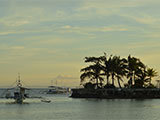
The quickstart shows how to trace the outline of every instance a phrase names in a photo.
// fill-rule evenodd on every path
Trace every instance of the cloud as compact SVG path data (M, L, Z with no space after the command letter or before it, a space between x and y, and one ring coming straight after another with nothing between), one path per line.
M55 80L72 80L79 79L70 75L59 75L54 78L52 79Z
M25 10L21 10L18 12L14 12L11 14L6 15L8 16L1 17L0 22L2 24L7 27L14 27L12 28L19 27L25 25L30 24L30 22L32 18L30 15L26 15L25 13L21 12Z
M159 40L160 36L159 32L149 32L151 33L147 33L146 36L147 37L154 39L152 38L158 38Z
M23 34L30 31L24 31L24 30L7 30L7 31L0 32L0 36L7 36L7 35L12 35L12 34ZM31 31L30 32L31 32Z
M78 77L74 77L70 75L59 75L54 78L53 79L52 81L51 81L53 85L64 86L71 86L69 87L74 86L74 87L77 86L80 82L80 81Z
M43 28L45 29L34 28L30 30L28 29L23 28L21 29L14 29L8 30L4 30L0 32L0 36L5 36L10 35L14 34L12 35L17 34L18 35L19 34L32 33L45 33L53 31L51 29Z
M42 51L44 51L44 49L40 48L27 48L29 47L15 45L1 44L0 46L1 54L1 58L0 63L17 63L18 61L20 62L25 61L29 60L27 61L31 60L31 58L33 59L35 55L36 55Z
M89 27L73 26L65 25L67 26L62 26L60 32L65 32L63 33L68 32L77 33L84 34L88 34L89 36L90 33L97 32L117 32L120 31L118 32L123 31L128 31L128 29L123 26L111 26L97 27L91 27L93 26Z
M153 24L158 22L159 20L160 22L160 20L147 15L147 16L142 18L134 17L132 18L134 19L138 22L145 24Z
M139 23L152 25L156 24L160 22L160 19L158 18L156 18L150 15L141 13L136 14L138 15L124 14L120 15L122 16L130 19L132 19Z
M112 27L104 27L100 28L99 32L100 31L104 32L108 32L121 31L128 31L128 29L123 27L114 26Z
M127 43L129 44L125 47L129 48L136 49L151 48L156 48L160 47L160 43L157 41L140 41L138 42Z
M152 3L153 3L157 4L155 3L159 1L153 2L153 0L134 0L130 1L124 0L115 1L109 0L86 0L88 1L84 1L83 5L79 8L77 8L77 10L83 12L81 11L86 12L93 12L94 10L94 14L104 15L107 16L105 15L115 14L119 14L120 10L126 8L131 8L140 7L144 6L149 5Z
M146 0L148 1L144 0L140 0L142 1L136 0L131 1L125 0L114 1L110 0L88 0L84 2L84 6L83 7L84 9L97 8L116 8L131 7L135 7L140 6L149 5L153 3L159 3L159 1L157 0Z
M2 36L12 34L16 34L18 32L12 31L8 32L0 32L1 37Z
M65 25L67 26L63 26L60 28L65 29L69 29L73 27L69 25Z
M13 20L11 21L7 20L9 21L4 20L3 22L0 22L9 27L16 27L21 26L27 24L29 24L29 21L25 20Z
M23 46L13 46L5 44L1 44L0 47L1 50L12 50L10 51L17 50L22 50L26 48Z

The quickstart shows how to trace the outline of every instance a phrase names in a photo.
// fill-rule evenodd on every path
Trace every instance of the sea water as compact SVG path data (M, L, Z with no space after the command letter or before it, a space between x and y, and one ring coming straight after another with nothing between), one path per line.
M36 95L38 95L46 99L52 101L49 103L41 102L41 98L37 98L27 99L24 102L24 104L16 104L15 105L14 100L1 98L0 101L0 120L159 120L160 118L160 99L146 99L142 100L128 99L86 99L70 98L68 94L47 94L43 91L39 91ZM33 94L35 92L31 91L29 92Z

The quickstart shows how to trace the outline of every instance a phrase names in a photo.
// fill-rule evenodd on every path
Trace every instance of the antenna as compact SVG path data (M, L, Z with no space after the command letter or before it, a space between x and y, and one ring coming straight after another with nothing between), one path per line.
M22 87L22 85L20 81L20 73L18 73L18 81L17 85L18 87Z
M18 73L18 80L20 83L20 73Z

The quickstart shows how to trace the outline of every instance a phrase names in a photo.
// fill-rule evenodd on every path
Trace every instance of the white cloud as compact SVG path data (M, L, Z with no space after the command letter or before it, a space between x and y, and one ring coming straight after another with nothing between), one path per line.
M59 75L54 78L52 79L55 80L70 80L79 79L70 75Z
M160 36L159 32L149 32L151 33L147 33L146 36L146 37L153 38L158 38L159 40Z
M158 47L156 48L160 47L160 43L158 41L154 41L150 40L152 41L146 41L129 44L133 47L136 48L149 48Z
M68 26L64 26L60 27L63 28L58 31L61 32L65 33L69 32L76 33L88 35L91 35L95 32L111 32L124 31L128 31L128 28L127 28L123 26L111 26L97 27L86 27L76 26L72 26L66 25Z
M101 30L99 31L106 32L111 32L114 31L112 32L117 31L128 31L128 29L123 27L114 26L112 27L104 27L100 28Z
M82 5L79 9L78 7L77 10L83 12L81 11L86 12L93 12L94 10L94 14L104 15L117 14L120 12L120 9L132 7L135 7L133 8L137 7L149 5L155 3L155 4L159 1L153 2L156 0L152 1L154 0L131 0L133 1L123 0L114 1L112 0L88 0L84 2L83 7Z
M67 26L63 26L60 28L65 29L69 29L73 27L69 25L65 25Z
M18 61L22 61L21 60L23 61L29 59L33 57L38 53L45 50L41 49L42 48L28 48L24 46L20 46L16 45L16 46L4 44L1 44L0 47L1 53L2 51L1 56L0 64L1 63L14 63Z
M21 29L14 29L8 30L4 30L2 31L1 29L0 36L4 36L14 34L19 34L32 33L45 33L50 32L53 30L51 29L45 28L41 29L37 28L34 28L30 30L28 29L23 28Z
M8 21L4 20L2 23L7 26L12 27L16 27L21 26L27 24L29 24L29 21L25 20L11 20L13 21L7 20Z
M28 31L20 30L22 31L18 30L11 30L7 31L9 30L1 32L0 31L0 36L4 36L14 34L22 34L28 32L30 31Z
M17 32L11 31L9 32L0 32L0 36L3 35L15 34Z
M137 13L137 15L126 14L122 14L121 16L135 20L137 22L144 24L154 25L158 23L159 25L160 19L160 18L157 18L147 14L141 13Z
M132 1L124 0L115 1L111 0L88 0L84 2L84 4L83 9L98 8L113 8L128 7L135 7L140 6L149 5L153 3L159 3L159 1L157 0L146 0L148 1L144 0L130 0Z
M59 86L77 86L80 82L79 78L78 77L74 77L70 75L59 75L55 77L55 79L54 77L52 81L53 83L51 84L56 85L57 84Z

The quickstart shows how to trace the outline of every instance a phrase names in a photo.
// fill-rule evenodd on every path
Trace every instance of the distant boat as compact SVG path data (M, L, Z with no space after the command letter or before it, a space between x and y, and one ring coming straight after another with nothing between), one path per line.
M63 94L68 92L68 88L66 88L55 86L51 86L47 87L50 89L47 91L47 94Z
M42 99L41 102L50 103L51 101L52 100Z
M53 85L53 79L51 82L51 86L47 87L49 88L47 92L47 94L62 94L67 93L69 89L64 87L57 86L57 81L56 79L56 84L55 82L56 86Z

